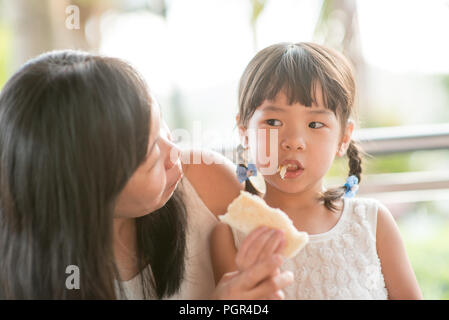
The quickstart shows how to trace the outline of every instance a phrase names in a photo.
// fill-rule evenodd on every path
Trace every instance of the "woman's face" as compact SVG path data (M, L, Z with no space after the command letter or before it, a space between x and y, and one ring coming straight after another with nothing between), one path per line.
M134 173L128 181L125 187L119 195L116 204L114 218L133 218L142 216L152 212L160 208L169 200L182 176L182 168L179 157L179 151L170 141L168 129L161 120L159 106L153 98L151 113L151 118L148 149L146 158Z

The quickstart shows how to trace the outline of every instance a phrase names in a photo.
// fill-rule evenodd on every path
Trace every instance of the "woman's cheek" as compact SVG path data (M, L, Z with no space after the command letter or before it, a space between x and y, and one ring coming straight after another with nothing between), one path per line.
M150 176L148 180L148 186L151 190L151 194L157 195L161 195L165 189L166 185L166 177L165 170L163 166L160 161L160 163L156 165L150 173Z

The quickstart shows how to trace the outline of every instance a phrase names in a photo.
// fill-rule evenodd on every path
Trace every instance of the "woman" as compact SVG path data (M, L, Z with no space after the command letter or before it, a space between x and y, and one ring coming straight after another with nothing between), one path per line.
M63 299L67 298L106 299L122 298L134 290L126 290L126 280L139 279L141 298L161 298L174 296L189 278L185 279L186 261L195 257L186 255L186 222L194 219L187 218L185 199L179 194L172 195L182 175L180 161L170 161L171 144L160 132L159 108L150 96L144 82L132 67L118 59L95 56L79 52L65 51L46 54L28 62L7 82L0 96L0 299ZM282 298L282 288L292 282L292 275L279 273L278 268L282 262L277 253L260 244L273 234L258 229L249 237L239 253L242 258L257 262L249 272L226 274L214 291L210 293L210 298ZM217 201L215 196L203 195L207 188L199 178L202 166L188 168L187 174L210 210L219 214L236 191L234 187L225 187L223 201ZM80 273L79 289L71 290L66 287L66 268L71 265L77 266ZM220 179L220 174L216 173L207 179Z

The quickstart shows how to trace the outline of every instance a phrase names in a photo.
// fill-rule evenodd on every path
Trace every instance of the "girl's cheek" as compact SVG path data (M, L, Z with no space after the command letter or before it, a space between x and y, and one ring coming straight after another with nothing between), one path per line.
M268 160L272 161L271 158L273 157L277 161L278 134L278 130L268 126L263 122L261 122L260 118L254 115L249 121L247 129L248 139L248 143L250 155L250 159L258 164L258 166L267 167L269 166Z
M277 168L278 156L278 131L274 129L259 128L257 134L254 136L249 138L248 143L250 155L250 159L256 162L257 167L262 167L267 168L273 166Z

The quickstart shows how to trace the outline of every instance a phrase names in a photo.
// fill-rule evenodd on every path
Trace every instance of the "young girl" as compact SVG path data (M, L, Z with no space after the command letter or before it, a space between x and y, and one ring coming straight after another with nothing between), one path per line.
M355 123L350 118L354 112L355 83L349 62L338 52L316 44L308 43L289 44L281 43L265 48L254 57L245 70L241 78L239 92L239 111L237 122L244 145L252 156L258 169L267 168L274 160L282 170L264 175L267 192L262 196L269 206L279 208L288 214L297 229L309 233L310 241L298 255L285 263L283 269L294 271L295 284L286 288L286 299L418 299L422 296L394 219L386 207L374 199L352 198L361 179L361 159L359 149L351 137ZM244 237L241 233L220 223L214 230L211 237L211 252L216 280L226 271L246 269L247 265L234 257ZM344 187L325 190L323 179L336 156L343 157L346 153L349 159L349 175ZM256 150L270 150L268 157L271 162L262 164ZM278 141L277 146L269 146L269 129L277 131ZM259 138L249 134L251 130L266 129L266 134ZM268 241L268 234L259 245ZM272 242L272 246L277 247L280 242Z

